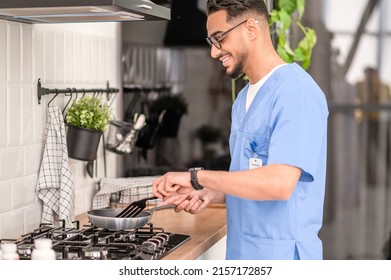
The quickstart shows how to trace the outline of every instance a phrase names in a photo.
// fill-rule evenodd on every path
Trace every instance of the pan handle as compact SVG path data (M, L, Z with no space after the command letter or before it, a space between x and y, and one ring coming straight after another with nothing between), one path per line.
M165 209L172 209L176 207L177 206L173 204L169 204L167 205L163 205L154 207L147 210L145 211L150 213L152 214L155 211L157 211Z

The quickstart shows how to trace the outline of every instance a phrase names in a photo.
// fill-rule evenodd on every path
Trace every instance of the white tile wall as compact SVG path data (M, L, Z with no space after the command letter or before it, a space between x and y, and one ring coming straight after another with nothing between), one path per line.
M108 80L111 87L121 88L120 69L120 52L121 38L120 25L115 23L80 25L30 25L0 20L0 238L15 238L36 228L40 223L42 208L41 201L35 196L35 185L38 177L45 140L47 105L53 96L43 96L41 104L38 104L37 93L37 83L40 78L43 86L49 88L104 88ZM75 215L85 212L90 209L93 196L97 190L96 183L104 176L103 149L102 144L98 152L98 168L93 179L89 178L86 172L86 162L70 159L75 192ZM122 157L107 152L107 177L121 177ZM56 104L63 108L69 97L59 96L50 104ZM122 105L119 97L114 104L116 113Z
M1 130L0 137L0 149L6 147L7 141L7 137L8 133L7 128L7 122L5 121L4 120L7 120L7 93L6 95L7 90L7 86L5 84L1 85L0 83L0 120L4 121L0 121L0 132ZM0 61L0 68L6 65L7 64L2 64ZM0 54L1 56L1 51Z
M33 71L32 67L33 59L33 34L32 29L33 31L33 26L31 25L22 25L21 32L22 32L21 41L21 70L22 78L21 82L25 84L29 84L33 83Z
M21 31L21 25L17 23L12 22L8 22L7 27L7 48L8 46L7 53L7 74L8 80L7 80L9 84L19 84L21 75L20 76L21 63L20 65L21 57L20 55L21 51L20 37Z
M0 183L0 214L11 211L11 181L4 181Z
M7 26L5 22L4 21L0 21L0 83L5 83L7 78L7 71L6 67L7 63Z
M20 89L20 85L13 84L9 84L7 92L8 94L8 100L7 105L8 109L7 112L8 112L7 116L8 124L7 128L8 134L8 146L10 147L19 146L21 141L21 121L22 113L21 102L20 93L21 95Z

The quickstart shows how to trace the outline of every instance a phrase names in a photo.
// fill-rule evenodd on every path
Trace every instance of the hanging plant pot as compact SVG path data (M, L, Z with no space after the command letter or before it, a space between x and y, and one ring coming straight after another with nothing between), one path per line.
M67 137L68 157L76 159L86 161L94 161L97 157L97 152L99 145L101 136L104 131L101 131L80 127L75 126L67 124L68 128L67 133Z

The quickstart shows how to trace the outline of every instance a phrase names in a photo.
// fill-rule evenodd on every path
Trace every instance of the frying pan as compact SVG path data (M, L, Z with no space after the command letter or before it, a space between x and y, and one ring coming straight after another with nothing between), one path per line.
M112 208L100 209L92 210L87 212L87 216L93 226L108 229L118 230L133 229L137 229L142 227L150 221L152 217L153 212L159 210L170 208L174 208L176 206L171 204L167 205L158 206L142 212L137 216L132 218L120 218L115 216L120 213L124 209L118 208Z

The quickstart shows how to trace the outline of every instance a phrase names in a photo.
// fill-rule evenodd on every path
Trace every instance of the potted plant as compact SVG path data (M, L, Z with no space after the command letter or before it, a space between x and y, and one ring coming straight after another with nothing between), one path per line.
M111 110L108 104L103 103L101 98L95 97L85 96L73 102L69 109L66 111L67 137L68 153L69 157L81 160L90 161L95 160L101 136L104 130L105 130L111 119Z
M162 95L156 100L152 103L150 109L152 113L158 116L164 111L165 111L163 116L161 125L159 131L159 135L165 137L173 138L177 137L177 134L179 129L180 121L183 115L187 114L188 109L188 105L185 99L182 95L178 94L172 94L168 95Z

